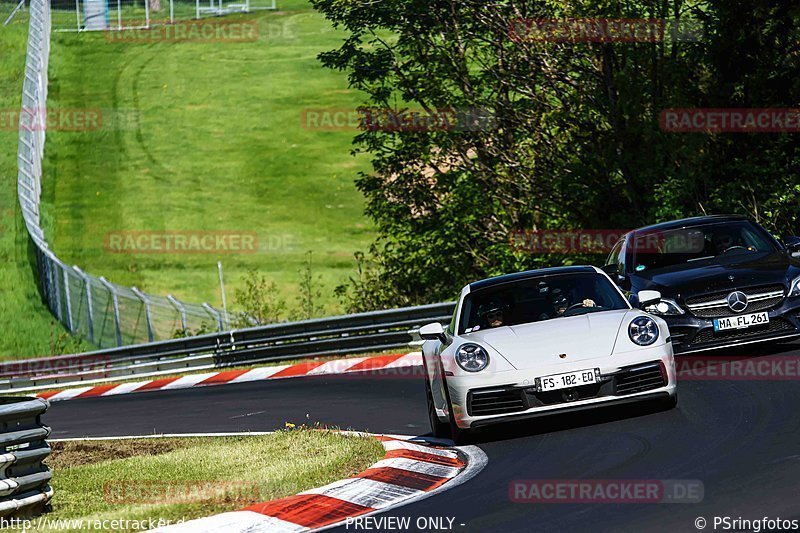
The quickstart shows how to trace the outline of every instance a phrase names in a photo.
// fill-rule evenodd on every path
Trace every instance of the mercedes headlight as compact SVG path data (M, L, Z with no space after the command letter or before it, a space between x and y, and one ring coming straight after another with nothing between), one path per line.
M684 314L684 311L674 300L662 298L659 302L647 306L643 309L649 313L665 316L672 316Z
M643 316L639 316L631 321L628 330L630 339L636 344L642 346L648 346L654 343L658 338L659 334L659 330L657 325L653 319Z
M457 350L455 355L455 359L458 365L464 370L468 372L477 372L482 370L488 366L489 360L489 356L486 350L482 347L476 344L467 343L460 346Z
M789 296L800 296L800 277L797 277L792 281L790 285Z

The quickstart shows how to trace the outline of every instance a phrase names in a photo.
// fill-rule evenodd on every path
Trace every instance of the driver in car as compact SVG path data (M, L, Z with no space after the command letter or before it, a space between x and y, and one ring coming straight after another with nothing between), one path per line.
M741 250L754 251L755 249L751 246L747 246L740 235L735 235L725 231L719 231L714 234L713 243L716 255L720 255L732 250L740 249Z
M716 232L713 238L713 244L717 255L722 254L735 245L735 241L733 236L726 232Z
M559 289L554 289L552 296L552 303L554 311L554 317L558 317L563 316L568 309L572 307L596 307L597 305L594 300L587 298L578 304L570 305L569 300Z

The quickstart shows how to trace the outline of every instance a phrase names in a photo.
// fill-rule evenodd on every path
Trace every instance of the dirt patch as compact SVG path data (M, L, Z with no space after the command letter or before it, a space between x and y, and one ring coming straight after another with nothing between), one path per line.
M187 445L187 443L172 439L139 439L133 440L96 441L76 442L77 441L51 443L52 452L46 463L53 469L60 469L99 463L110 460L123 459L136 456L152 456L167 453Z

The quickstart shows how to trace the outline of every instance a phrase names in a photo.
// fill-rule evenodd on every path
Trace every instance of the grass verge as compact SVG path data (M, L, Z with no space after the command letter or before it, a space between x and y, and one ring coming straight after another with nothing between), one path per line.
M54 443L54 452L48 461L53 471L53 510L48 516L49 520L74 520L65 531L79 530L78 520L83 523L107 520L168 521L172 523L237 509L251 504L288 496L356 474L383 457L384 451L377 439L346 435L326 430L296 429L258 437L116 440Z
M313 251L311 265L321 316L342 312L332 290L354 272L353 252L367 248L375 233L363 210L363 200L353 183L358 171L369 169L368 159L349 155L355 129L318 127L303 120L308 110L350 111L362 102L357 92L348 89L345 75L322 68L316 55L339 45L344 33L336 30L304 0L281 0L278 11L214 19L206 24L257 23L256 41L214 40L207 42L176 42L165 39L118 39L98 33L55 33L53 42L49 99L52 109L99 111L102 120L83 131L49 131L45 165L45 230L57 254L68 264L77 264L90 273L155 294L172 294L186 301L222 304L216 262L222 260L229 305L236 306L235 294L248 270L255 269L277 284L277 298L287 301L289 315L298 314L301 277L308 251ZM242 247L231 250L215 244L208 249L178 253L154 249L173 235L216 235L218 231L242 237Z
M235 293L247 271L256 269L278 284L277 297L289 303L286 319L298 315L301 276L310 250L318 316L342 312L331 290L353 272L352 252L366 247L373 237L372 225L363 215L362 199L352 184L357 171L368 169L367 160L349 156L354 130L318 128L303 122L307 110L349 111L361 102L342 74L323 69L315 57L320 51L336 48L341 37L305 0L281 1L281 11L212 20L256 22L259 36L255 42L164 42L116 40L100 33L54 33L51 62L49 104L52 111L101 111L101 128L80 131L57 127L48 133L43 189L43 226L54 249L63 260L98 275L157 294L173 293L180 298L221 305L215 262L223 261L229 300L236 308ZM0 320L6 327L0 343L0 359L10 359L91 350L91 345L69 336L42 304L31 268L28 241L16 199L16 126L0 127L0 206L0 291ZM109 250L111 237L138 232L167 235L184 232L225 232L256 237L257 249L246 253L121 253ZM0 120L19 110L28 27L28 14L22 11L0 34Z

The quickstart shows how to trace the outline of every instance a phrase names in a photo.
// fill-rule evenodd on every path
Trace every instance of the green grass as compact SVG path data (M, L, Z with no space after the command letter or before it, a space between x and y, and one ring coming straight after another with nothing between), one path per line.
M241 508L251 504L288 496L350 476L363 470L384 456L383 448L377 439L342 435L334 432L300 429L256 437L121 440L55 443L55 452L48 461L53 471L53 510L48 516L50 520L65 519L90 521L110 519L145 520L152 518L173 521L200 517ZM174 489L172 502L165 494L154 498L151 488L166 485ZM190 497L187 488L195 486L197 491Z
M304 109L351 109L360 103L357 95L347 89L344 75L322 69L315 57L320 51L334 48L341 38L304 0L280 2L281 12L262 12L242 19L259 21L258 42L170 43L111 43L101 34L54 33L51 63L50 109L101 109L106 123L100 130L84 132L49 131L43 189L43 224L49 241L62 259L93 274L159 294L171 293L188 301L204 301L221 305L215 261L223 261L229 304L235 307L234 293L247 269L256 269L278 283L281 298L294 308L306 250L313 250L313 275L321 277L323 314L342 312L331 291L353 272L352 252L365 248L373 237L373 228L362 212L362 199L352 184L357 171L369 168L366 160L349 156L352 131L323 131L302 127L301 118ZM16 197L16 131L0 128L1 221L0 234L0 319L6 328L0 342L0 359L45 355L90 349L89 345L71 340L41 302L30 264L30 252ZM115 254L104 249L108 232L142 231L167 232L221 230L256 233L262 248L255 254ZM0 110L19 109L27 36L28 14L22 11L0 34Z
M36 288L36 280L31 267L27 234L20 212L16 190L18 134L14 127L8 125L8 113L19 111L21 104L21 96L27 41L28 23L27 12L20 12L7 27L0 26L0 111L3 115L0 130L0 321L3 325L3 334L0 338L0 358L5 359L52 354L67 349L79 349L87 346L68 341L66 333L41 301Z
M305 253L313 249L313 274L321 277L323 315L343 311L332 290L354 272L353 252L365 249L374 237L372 224L363 215L363 199L352 183L359 170L368 170L368 160L349 155L354 131L323 131L302 127L303 109L352 109L360 103L358 94L349 90L344 74L323 69L316 58L319 52L335 48L343 37L303 0L279 1L281 11L215 20L258 20L258 42L110 42L101 34L56 33L53 40L49 104L52 109L103 109L104 123L99 130L81 132L49 131L43 196L45 231L58 257L93 274L156 294L171 293L187 301L222 304L215 262L223 262L229 306L246 270L254 268L278 284L279 296L295 307ZM255 232L261 248L257 253L235 254L196 253L150 254L111 253L104 248L107 234L127 231L164 232L199 231ZM120 124L109 117L125 115Z

